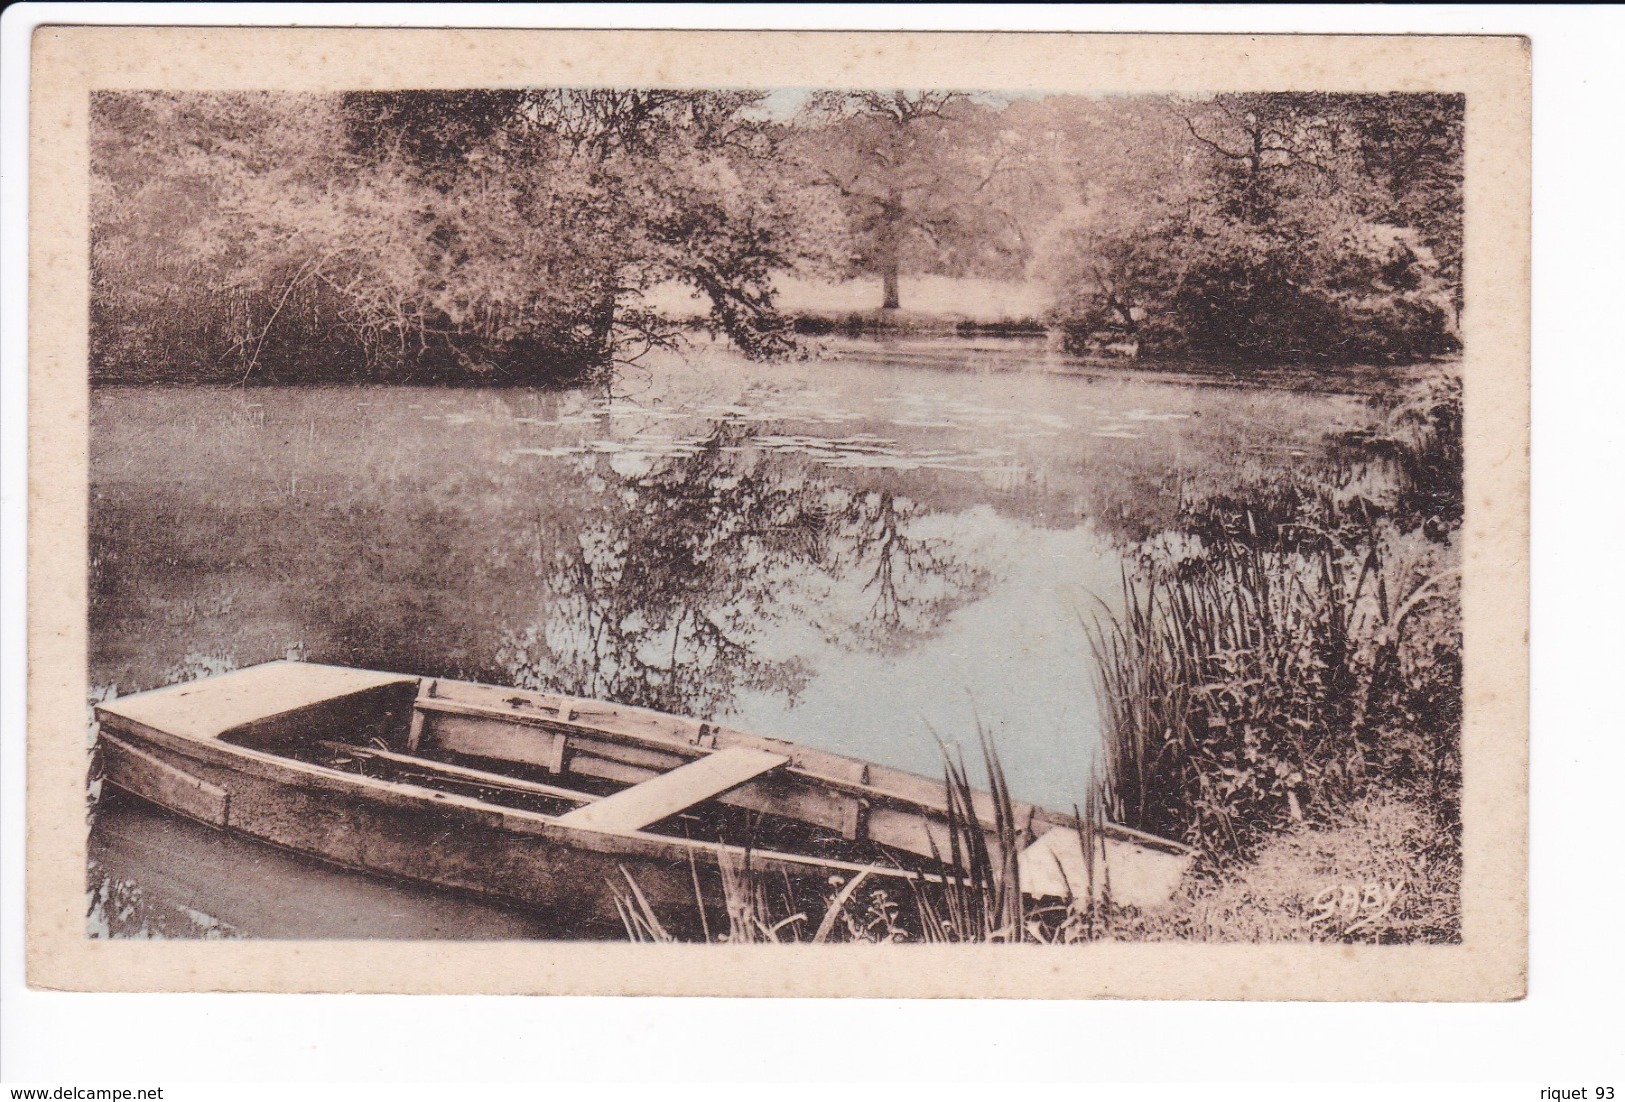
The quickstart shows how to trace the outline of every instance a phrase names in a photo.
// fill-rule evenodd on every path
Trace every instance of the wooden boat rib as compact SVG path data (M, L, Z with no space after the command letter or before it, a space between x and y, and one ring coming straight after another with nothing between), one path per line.
M620 931L615 899L630 875L667 922L680 928L700 917L695 895L720 901L720 860L803 883L867 874L900 880L943 873L940 856L950 851L948 810L941 781L703 722L630 707L534 692L305 663L276 662L118 699L97 707L106 781L114 787L199 821L344 866L507 900L552 915L562 936L602 936ZM1195 855L1184 846L1107 823L1089 857L1073 817L1019 803L1015 809L1024 849L1017 855L1023 891L1038 897L1077 897L1109 886L1113 901L1147 908L1167 901ZM995 848L993 797L978 792L974 808Z

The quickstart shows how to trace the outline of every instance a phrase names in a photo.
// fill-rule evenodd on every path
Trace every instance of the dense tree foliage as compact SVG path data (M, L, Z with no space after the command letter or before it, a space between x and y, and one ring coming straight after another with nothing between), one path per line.
M374 93L335 97L139 94L99 95L96 105L93 356L103 373L141 374L141 361L162 357L169 372L250 378L365 377L539 381L601 372L673 339L673 324L644 305L643 295L658 284L684 283L705 301L708 324L751 354L769 355L786 347L785 329L772 307L771 275L800 261L798 194L780 183L770 128L741 117L756 96L743 92L543 91L532 92Z
M91 360L96 377L261 380L361 378L535 382L601 377L680 335L669 288L686 288L702 325L758 358L791 350L790 328L775 307L775 278L785 273L878 277L877 306L898 307L905 273L1038 280L1054 292L1050 322L1080 352L1108 344L1155 354L1253 362L1409 359L1453 350L1461 307L1463 98L1437 95L1228 94L1202 98L1053 96L1008 99L949 91L817 92L792 111L765 107L762 94L730 91L531 89L302 95L104 92L93 99Z
M1061 292L1058 315L1079 344L1106 330L1159 351L1261 362L1414 358L1453 350L1460 304L1461 209L1461 99L1441 96L1332 96L1320 94L1244 94L1193 101L1141 101L1115 107L1131 137L1126 159L1105 155L1104 171L1092 174L1087 159L1079 165L1085 215L1051 261Z

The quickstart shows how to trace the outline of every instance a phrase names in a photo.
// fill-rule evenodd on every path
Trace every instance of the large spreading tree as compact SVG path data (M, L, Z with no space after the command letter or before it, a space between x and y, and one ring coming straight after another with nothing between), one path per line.
M833 191L845 216L846 250L844 274L865 274L880 277L883 310L901 307L900 278L904 271L951 275L1019 272L1026 246L1005 202L1002 186L1013 170L1014 151L997 125L997 112L962 91L890 91L820 92L810 99L799 138L806 177L813 185Z

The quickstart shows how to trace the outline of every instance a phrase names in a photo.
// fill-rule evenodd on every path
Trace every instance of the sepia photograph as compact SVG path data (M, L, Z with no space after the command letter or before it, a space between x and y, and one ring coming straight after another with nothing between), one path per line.
M679 79L639 79L610 65L582 80L542 64L527 79L291 81L89 82L69 108L82 126L82 331L54 378L82 409L82 580L77 610L83 713L62 723L62 775L77 768L81 943L412 943L844 952L1025 948L1024 968L1073 973L1101 946L1155 953L1216 946L1461 952L1472 947L1463 829L1495 806L1507 884L1521 884L1524 719L1515 682L1487 713L1470 692L1524 658L1517 598L1499 652L1467 651L1464 590L1520 562L1523 451L1480 505L1467 495L1475 416L1525 400L1527 275L1499 253L1513 345L1477 359L1488 310L1466 275L1493 269L1471 226L1467 82L1121 80L1016 80L997 64L962 69L963 79ZM1496 968L1459 982L1459 997L1515 997L1522 984L1521 900L1514 893ZM1512 772L1473 772L1464 719L1476 715ZM1514 41L1491 65L1526 100ZM1516 112L1496 122L1515 154L1528 125Z

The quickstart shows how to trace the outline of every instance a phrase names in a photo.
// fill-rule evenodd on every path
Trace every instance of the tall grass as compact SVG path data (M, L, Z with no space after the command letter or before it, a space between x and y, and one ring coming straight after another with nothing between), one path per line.
M1024 917L1018 858L1022 842L1003 769L989 732L978 722L978 736L988 779L995 826L991 837L982 829L976 797L962 754L956 758L944 748L944 790L947 819L948 853L934 852L934 857L950 871L932 883L913 882L914 904L920 916L922 938L929 941L971 941L1002 942L1020 939Z
M872 873L865 869L838 886L832 898L826 900L820 923L809 932L809 908L799 905L795 887L783 876L775 878L752 863L749 849L737 856L719 844L715 854L720 877L720 901L727 916L727 928L713 933L706 913L716 909L717 900L707 898L695 869L694 886L702 940L741 944L827 943L844 932L847 940L877 940L860 934L873 931L877 909L884 911L886 892L871 892L867 917L854 914L852 901ZM663 923L633 876L622 866L620 871L626 887L611 883L612 895L629 940L642 943L669 943L682 940Z
M1325 800L1327 787L1358 764L1327 757L1326 732L1345 724L1352 698L1345 685L1352 643L1349 611L1366 579L1363 570L1351 591L1339 563L1328 551L1313 564L1296 555L1229 545L1220 553L1179 570L1153 571L1141 579L1124 575L1124 614L1092 624L1107 717L1105 772L1112 817L1127 825L1208 845L1238 846L1258 818L1301 817L1305 802Z
M1394 465L1398 486L1395 511L1400 520L1425 525L1433 536L1461 524L1464 508L1463 382L1455 371L1438 371L1427 376L1399 396L1386 411L1380 428L1368 446Z
M932 943L1027 943L1066 944L1099 938L1111 932L1114 907L1102 857L1105 822L1104 787L1092 778L1087 787L1084 811L1075 810L1072 828L1079 836L1085 871L1085 883L1072 885L1064 899L1043 901L1028 896L1021 883L1019 854L1032 840L1017 824L1014 807L992 737L979 723L978 728L994 818L993 831L984 830L974 810L976 794L961 756L957 762L945 752L945 789L949 843L945 875L918 878L912 883L914 908L919 917L920 939Z
M1245 507L1241 527L1215 530L1202 502L1188 511L1204 523L1195 553L1177 553L1167 543L1146 552L1136 570L1124 570L1122 611L1102 610L1086 627L1096 656L1105 738L1104 767L1109 816L1127 826L1188 841L1214 855L1246 855L1262 837L1292 822L1345 805L1377 775L1401 784L1426 773L1434 802L1445 801L1460 728L1460 630L1454 555L1446 537L1453 522L1451 494L1420 488L1440 481L1459 455L1459 388L1429 384L1422 397L1400 404L1395 420L1414 427L1392 508L1386 510L1363 497L1341 497L1331 475L1309 471L1292 487L1293 517L1261 529ZM1418 500L1433 503L1425 517L1410 512ZM1428 401L1458 408L1429 411Z
M1106 815L1101 785L1091 783L1084 810L1074 816L1087 870L1086 883L1072 886L1069 899L1037 901L1023 893L1018 854L1033 840L1018 823L1015 807L992 736L979 722L978 736L988 783L984 793L973 786L963 755L943 749L947 851L934 846L932 866L909 870L907 894L896 897L869 879L880 870L865 870L848 879L832 878L815 927L806 890L755 865L748 850L736 855L720 845L715 855L720 874L720 899L707 897L696 870L693 884L704 940L734 943L1069 943L1097 938L1110 932L1112 909L1109 882L1096 883ZM657 915L632 875L622 868L625 886L610 884L629 941L672 942L680 940ZM721 908L727 915L727 930L713 932L704 916ZM992 806L991 831L980 814L977 805Z

